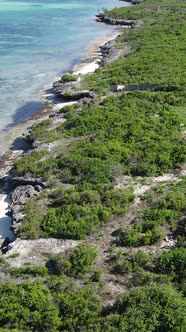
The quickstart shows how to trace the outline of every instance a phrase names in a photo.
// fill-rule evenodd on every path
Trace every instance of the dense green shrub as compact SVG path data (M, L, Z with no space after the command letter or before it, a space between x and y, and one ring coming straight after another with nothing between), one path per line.
M182 286L186 279L186 248L177 248L179 249L175 249L168 251L163 252L157 260L156 265L156 271L159 273L170 275L173 279L173 280L177 282L180 287Z
M60 81L63 83L77 81L78 77L75 75L73 75L69 73L65 74L62 76Z
M63 190L58 192L58 197L53 202L54 207L49 209L40 224L41 231L43 236L62 238L83 239L87 235L96 230L114 217L122 215L126 213L130 204L133 202L134 196L131 189L126 190L119 189L115 189L111 186L99 186L93 190L88 185L83 187L78 187L64 191Z
M159 7L156 5L149 8L145 3L145 11L143 6L136 7L136 9L120 8L111 11L109 15L114 16L128 18L142 18L150 16L150 21L146 20L146 24L142 25L139 29L132 29L124 34L123 38L125 42L129 42L132 49L127 57L122 57L116 61L108 64L99 70L93 75L85 79L91 89L96 90L103 93L108 90L111 84L119 84L136 83L140 84L155 83L160 85L160 87L168 88L169 91L174 91L176 97L180 96L180 90L182 90L181 95L181 100L185 102L185 97L182 96L186 82L186 78L181 69L185 66L184 46L182 42L185 38L185 18L184 11L185 5L182 1L182 6L175 6L174 2L172 12L170 8L159 10L154 8L162 8L162 1L160 1L161 5ZM169 2L167 6L171 6Z
M37 277L35 276L39 276L43 277L48 275L48 269L45 267L39 267L25 266L27 267L22 267L10 270L10 274L15 277L26 276L31 275Z
M74 251L67 252L66 256L64 257L60 254L52 257L47 263L50 272L53 273L57 275L61 275L65 274L72 277L81 277L85 274L90 271L97 255L97 251L95 248L88 245L80 244L80 245L73 250Z
M103 326L101 331L126 332L132 331L133 332L142 332L146 331L151 332L172 332L185 331L186 326L185 309L186 303L181 294L175 290L169 285L162 285L153 284L141 287L137 287L126 293L116 302L115 308L111 312L110 314L103 318Z
M58 295L59 304L59 308L61 320L60 331L76 332L87 331L92 332L96 330L99 325L100 314L101 310L101 303L100 299L96 294L92 287L87 287L80 289L69 289L62 293Z
M60 321L58 317L58 309L52 302L52 298L50 293L47 288L43 285L38 282L36 283L25 283L16 285L11 283L5 284L0 284L0 326L5 328L9 330L16 329L23 331L32 331L41 332L52 331L50 332L58 331L58 328Z
M91 172L93 160L97 166L96 173L101 175L101 173L107 174L107 178L103 177L103 182L110 180L108 173L109 171L112 176L114 168L120 167L121 172L127 173L128 172L134 175L149 175L163 172L170 168L177 168L185 159L185 144L181 133L182 129L182 120L179 114L168 106L162 106L161 103L154 103L150 93L142 92L134 92L121 96L106 98L101 107L94 105L90 108L84 108L78 116L73 116L67 120L61 128L65 135L79 136L86 135L94 135L89 139L80 143L70 151L71 155L60 157L60 163L58 167L65 172L66 176L65 181L87 181L88 176L92 182L95 174ZM100 181L96 177L94 181Z
M147 255L144 251L138 250L137 252L132 255L121 255L120 253L117 255L111 258L111 261L113 261L112 270L114 273L125 274L131 273L134 272L138 272L149 269L152 261L152 257L148 254Z
M42 143L43 142L51 142L56 140L59 138L60 138L56 131L51 129L52 125L52 120L48 119L46 119L33 126L31 132L28 136L28 139L32 141L37 141L37 140Z
M156 243L164 236L156 226L151 227L152 225L149 227L152 229L147 229L143 230L143 226L142 224L134 223L134 224L131 229L125 232L121 232L118 239L120 245L130 247L136 247L146 245L151 245Z
M42 158L47 155L48 152L45 150L42 150L38 151L33 151L30 153L21 158L16 161L14 166L13 173L14 176L18 176L31 174L37 176L44 176L44 174L47 175L46 173L49 169L50 168L50 164L52 164L52 159L49 161L51 162L47 161L45 163L41 161ZM47 166L48 164L48 168Z
M19 233L21 236L25 236L28 238L32 239L36 239L40 237L41 236L41 232L40 225L42 218L43 220L43 215L44 211L42 211L42 208L40 203L37 199L31 198L33 199L28 200L25 205L24 208L24 213L25 215L22 223L19 229Z

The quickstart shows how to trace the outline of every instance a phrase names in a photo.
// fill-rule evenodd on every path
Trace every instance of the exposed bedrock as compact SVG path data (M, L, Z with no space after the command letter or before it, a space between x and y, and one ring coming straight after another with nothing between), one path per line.
M121 0L119 1L123 1L131 3L132 5L136 5L141 3L145 1L146 0Z
M26 185L24 186L17 186L15 190L11 193L11 200L14 205L21 204L19 205L25 204L28 199L34 196L38 196L42 189L42 187L38 185L33 186L31 185Z
M60 92L61 97L65 100L74 101L79 101L80 99L87 98L94 99L96 96L95 92L87 90L81 90L79 91L72 91Z
M123 26L128 27L135 28L142 24L142 22L138 20L119 19L112 18L102 13L100 13L96 15L97 19L96 18L97 22L100 22L111 25Z
M11 182L9 186L11 186L10 190L11 189L14 189L19 186L25 186L30 185L34 187L37 186L41 186L39 187L45 188L46 186L46 182L43 181L39 178L35 178L23 176L19 176L21 177L12 177L10 181L8 182Z

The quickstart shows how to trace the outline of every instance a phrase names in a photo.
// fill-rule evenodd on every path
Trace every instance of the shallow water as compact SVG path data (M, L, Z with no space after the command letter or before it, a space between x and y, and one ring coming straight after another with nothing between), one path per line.
M44 0L34 1L30 0L26 1L4 1L0 0L0 107L0 155L4 151L6 140L6 134L13 127L22 121L26 119L42 106L39 96L42 87L53 80L56 75L59 75L68 70L83 57L85 57L87 47L94 42L111 34L112 28L105 25L96 23L94 19L96 14L104 7L111 8L118 6L128 5L128 3L115 0L108 0L106 4L104 0L96 0L92 1L82 0Z

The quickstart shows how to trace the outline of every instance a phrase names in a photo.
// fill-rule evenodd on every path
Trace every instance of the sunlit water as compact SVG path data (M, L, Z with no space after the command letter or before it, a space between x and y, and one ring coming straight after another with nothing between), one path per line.
M16 125L27 118L37 110L42 105L39 96L43 87L54 79L54 77L72 68L73 65L86 55L86 49L94 42L111 34L112 28L105 25L96 23L94 19L96 14L105 7L112 8L116 6L127 5L127 3L115 0L91 0L46 0L34 1L30 0L24 1L4 1L0 0L0 156L5 148L6 138L3 136Z

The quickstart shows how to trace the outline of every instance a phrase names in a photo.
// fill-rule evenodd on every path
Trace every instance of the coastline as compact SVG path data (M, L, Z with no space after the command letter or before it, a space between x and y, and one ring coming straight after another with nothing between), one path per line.
M38 121L44 120L46 118L54 111L59 107L61 108L70 103L71 102L64 102L59 100L53 91L52 85L54 81L59 79L61 77L56 76L53 81L47 84L40 92L40 100L46 105L40 109L30 117L19 124L13 128L11 133L9 133L7 138L8 140L8 144L7 150L1 159L7 159L8 155L13 151L14 155L20 156L24 151L21 148L21 141L19 147L16 151L14 144L15 140L19 139L24 138L24 136L28 131L31 126ZM87 57L78 62L72 67L71 71L76 75L85 75L93 73L96 69L100 67L98 64L102 56L100 49L104 44L115 39L120 33L121 28L115 27L117 28L113 28L113 32L103 39L99 40L91 45L87 49ZM2 166L1 165L2 161L0 161L0 179L1 177L1 170ZM46 92L49 88L52 92Z
M159 0L152 0L139 7L105 12L109 17L141 19L142 26L133 25L127 29L120 28L118 37L101 45L90 46L90 57L71 62L71 66L62 69L52 87L37 89L44 101L30 118L20 124L9 152L13 168L0 181L0 231L1 293L1 328L40 331L68 331L75 332L79 330L103 332L110 330L118 332L137 331L175 332L185 330L186 318L183 310L186 306L186 232L185 225L186 203L186 84L183 75L183 68L186 62L183 43L186 33L184 29L186 4L179 0L159 7ZM22 136L18 136L23 128L22 123L25 127ZM52 82L54 77L48 76L48 81Z
M36 123L48 118L53 113L64 107L73 103L74 102L69 101L65 102L56 97L56 95L52 87L53 82L50 83L42 89L41 98L45 105L39 110L26 120L21 123L12 129L12 132L8 136L8 146L6 152L2 156L0 162L0 183L2 183L2 189L0 193L0 206L1 214L0 218L4 225L6 220L7 230L7 234L9 234L10 222L12 225L12 218L6 215L10 208L9 209L10 202L9 193L6 193L7 189L7 183L9 180L9 173L13 167L16 160L20 157L26 152L32 149L32 147L27 145L25 138L30 128ZM100 48L108 42L112 41L117 38L120 33L121 29L117 27L113 28L113 32L103 39L99 40L91 45L87 49L87 57L78 63L74 65L72 69L72 73L76 75L88 75L92 73L101 66L100 62L102 58L102 53ZM14 235L12 230L12 236L10 236L10 242L15 241ZM0 236L1 241L7 237ZM51 92L47 93L48 88ZM60 77L55 77L58 79Z

